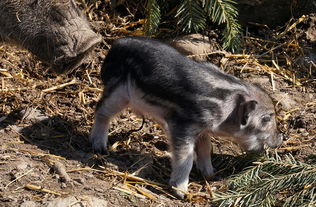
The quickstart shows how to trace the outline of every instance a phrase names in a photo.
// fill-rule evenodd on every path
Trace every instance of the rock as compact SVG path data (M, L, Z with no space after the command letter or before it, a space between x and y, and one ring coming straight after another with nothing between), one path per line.
M298 130L301 134L301 135L306 137L307 135L308 137L309 133L305 128L299 128L299 130Z
M95 192L99 192L104 193L105 188L104 190L104 188L97 187L95 188L94 189Z
M5 121L3 120L7 119L7 116L3 116L1 117L0 118L0 122Z
M16 125L13 125L9 126L10 130L9 131L13 130L15 132L22 132L20 131L24 128L22 127L20 127Z
M217 44L215 42L211 42L208 37L204 36L200 34L189 34L191 35L187 35L173 39L173 40L169 41L170 46L171 46L178 50L178 51L184 55L189 57L197 61L206 61L207 59L208 54L218 50L216 47Z
M28 167L31 166L31 162L29 163L24 160L22 160L17 163L16 164L16 169L19 170L24 170Z
M316 99L316 94L310 93L308 95L309 100L313 100Z
M20 206L21 207L34 207L39 206L35 203L37 202L31 201L27 201L23 202Z
M67 172L66 173L66 168L64 164L60 162L56 161L55 161L52 167L55 172L60 176L62 182L67 182L71 181L71 179Z
M308 23L308 28L307 28L305 33L306 37L307 40L313 43L315 43L316 41L316 30L315 26L316 18L316 14L313 14L309 16Z
M49 207L63 207L67 206L78 207L86 207L90 206L97 207L107 207L107 201L95 197L85 196L76 196L78 197L72 196L68 196L70 197L63 198L59 198L49 202L44 206Z
M83 184L87 181L83 178L77 178L73 179L73 180L80 184Z
M42 121L49 118L49 117L43 114L40 110L33 108L28 108L24 110L23 109L20 113L20 116L22 116L22 119L35 121L37 122Z

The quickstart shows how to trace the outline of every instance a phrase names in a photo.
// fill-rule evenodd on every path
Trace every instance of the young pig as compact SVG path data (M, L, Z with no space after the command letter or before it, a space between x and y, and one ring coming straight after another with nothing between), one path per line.
M196 155L196 166L204 176L211 176L214 172L210 157L210 144L206 134L232 137L245 151L262 151L265 144L271 147L278 147L282 141L282 135L278 133L275 120L274 106L269 96L260 88L255 85L243 82L237 78L222 72L214 65L199 63L181 55L174 49L160 42L150 39L138 37L125 37L114 42L105 60L102 70L102 79L106 87L102 97L97 106L95 117L95 123L90 136L93 148L96 152L105 153L107 149L108 131L110 119L124 108L130 106L138 113L151 115L162 125L171 141L172 157L172 170L170 184L180 190L175 193L182 199L184 195L183 191L187 191L190 172L193 164L194 152Z

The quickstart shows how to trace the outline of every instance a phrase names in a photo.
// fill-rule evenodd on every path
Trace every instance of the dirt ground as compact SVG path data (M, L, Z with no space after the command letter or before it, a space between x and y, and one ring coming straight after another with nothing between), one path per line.
M111 43L118 36L114 33L108 34L107 29L112 25L107 25L101 33L104 37L104 42L98 47L87 61L71 74L58 76L47 72L47 66L22 49L0 43L0 206L106 206L144 206L216 206L212 201L213 192L226 190L225 179L229 176L237 173L249 164L249 160L236 145L221 138L213 138L213 163L220 172L220 180L205 181L194 167L190 176L190 197L183 201L175 199L167 186L170 173L168 142L159 125L147 118L142 129L136 132L130 131L139 128L142 124L142 119L133 114L130 110L126 110L112 121L109 142L109 155L94 155L88 141L89 132L92 126L94 109L103 88L99 77L100 67ZM243 54L239 56L230 55L209 56L227 73L233 74L247 81L259 83L269 92L274 99L278 115L279 129L286 135L284 143L277 151L281 156L291 154L297 159L304 162L316 163L316 113L315 68L303 69L294 64L292 69L299 71L297 81L287 78L281 70L275 70L273 74L267 68L277 69L281 66L287 69L286 63L259 65L252 61L244 61L247 57ZM252 47L253 42L248 42L247 52L258 54ZM308 27L300 27L306 35ZM299 36L307 41L307 37Z

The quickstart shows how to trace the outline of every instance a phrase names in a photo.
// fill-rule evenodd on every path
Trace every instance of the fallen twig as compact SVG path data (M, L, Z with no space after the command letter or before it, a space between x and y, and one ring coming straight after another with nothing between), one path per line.
M299 19L290 26L284 31L277 36L277 39L279 39L283 37L284 35L285 37L285 34L296 27L297 25L298 24L305 20L306 16L304 15L302 15Z
M34 170L32 169L30 169L30 170L23 174L19 176L7 184L4 188L5 189L10 185L16 181L20 179L28 174L32 171Z
M143 195L153 200L157 200L158 199L154 196L148 193L147 193L139 188L135 186L128 183L127 182L127 186L132 188L136 190Z
M78 82L76 81L78 80L74 79L69 82L55 86L52 87L47 89L45 89L41 92L48 92L55 91L55 90L63 88L69 85L75 84Z
M139 198L145 199L146 197L140 194L138 194L138 193L127 188L124 189L116 186L113 187L113 188L120 191L128 194L133 195Z
M43 187L31 184L27 184L26 186L25 184L25 188L30 189L28 190L33 190L45 193L48 193L60 196L64 194L67 194L65 193L61 193L57 192L44 188Z

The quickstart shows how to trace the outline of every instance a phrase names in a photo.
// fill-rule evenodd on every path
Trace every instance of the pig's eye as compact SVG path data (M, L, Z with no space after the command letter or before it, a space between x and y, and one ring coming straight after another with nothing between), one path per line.
M262 117L262 123L266 123L271 121L271 119L272 115L268 114L270 115L266 115Z

